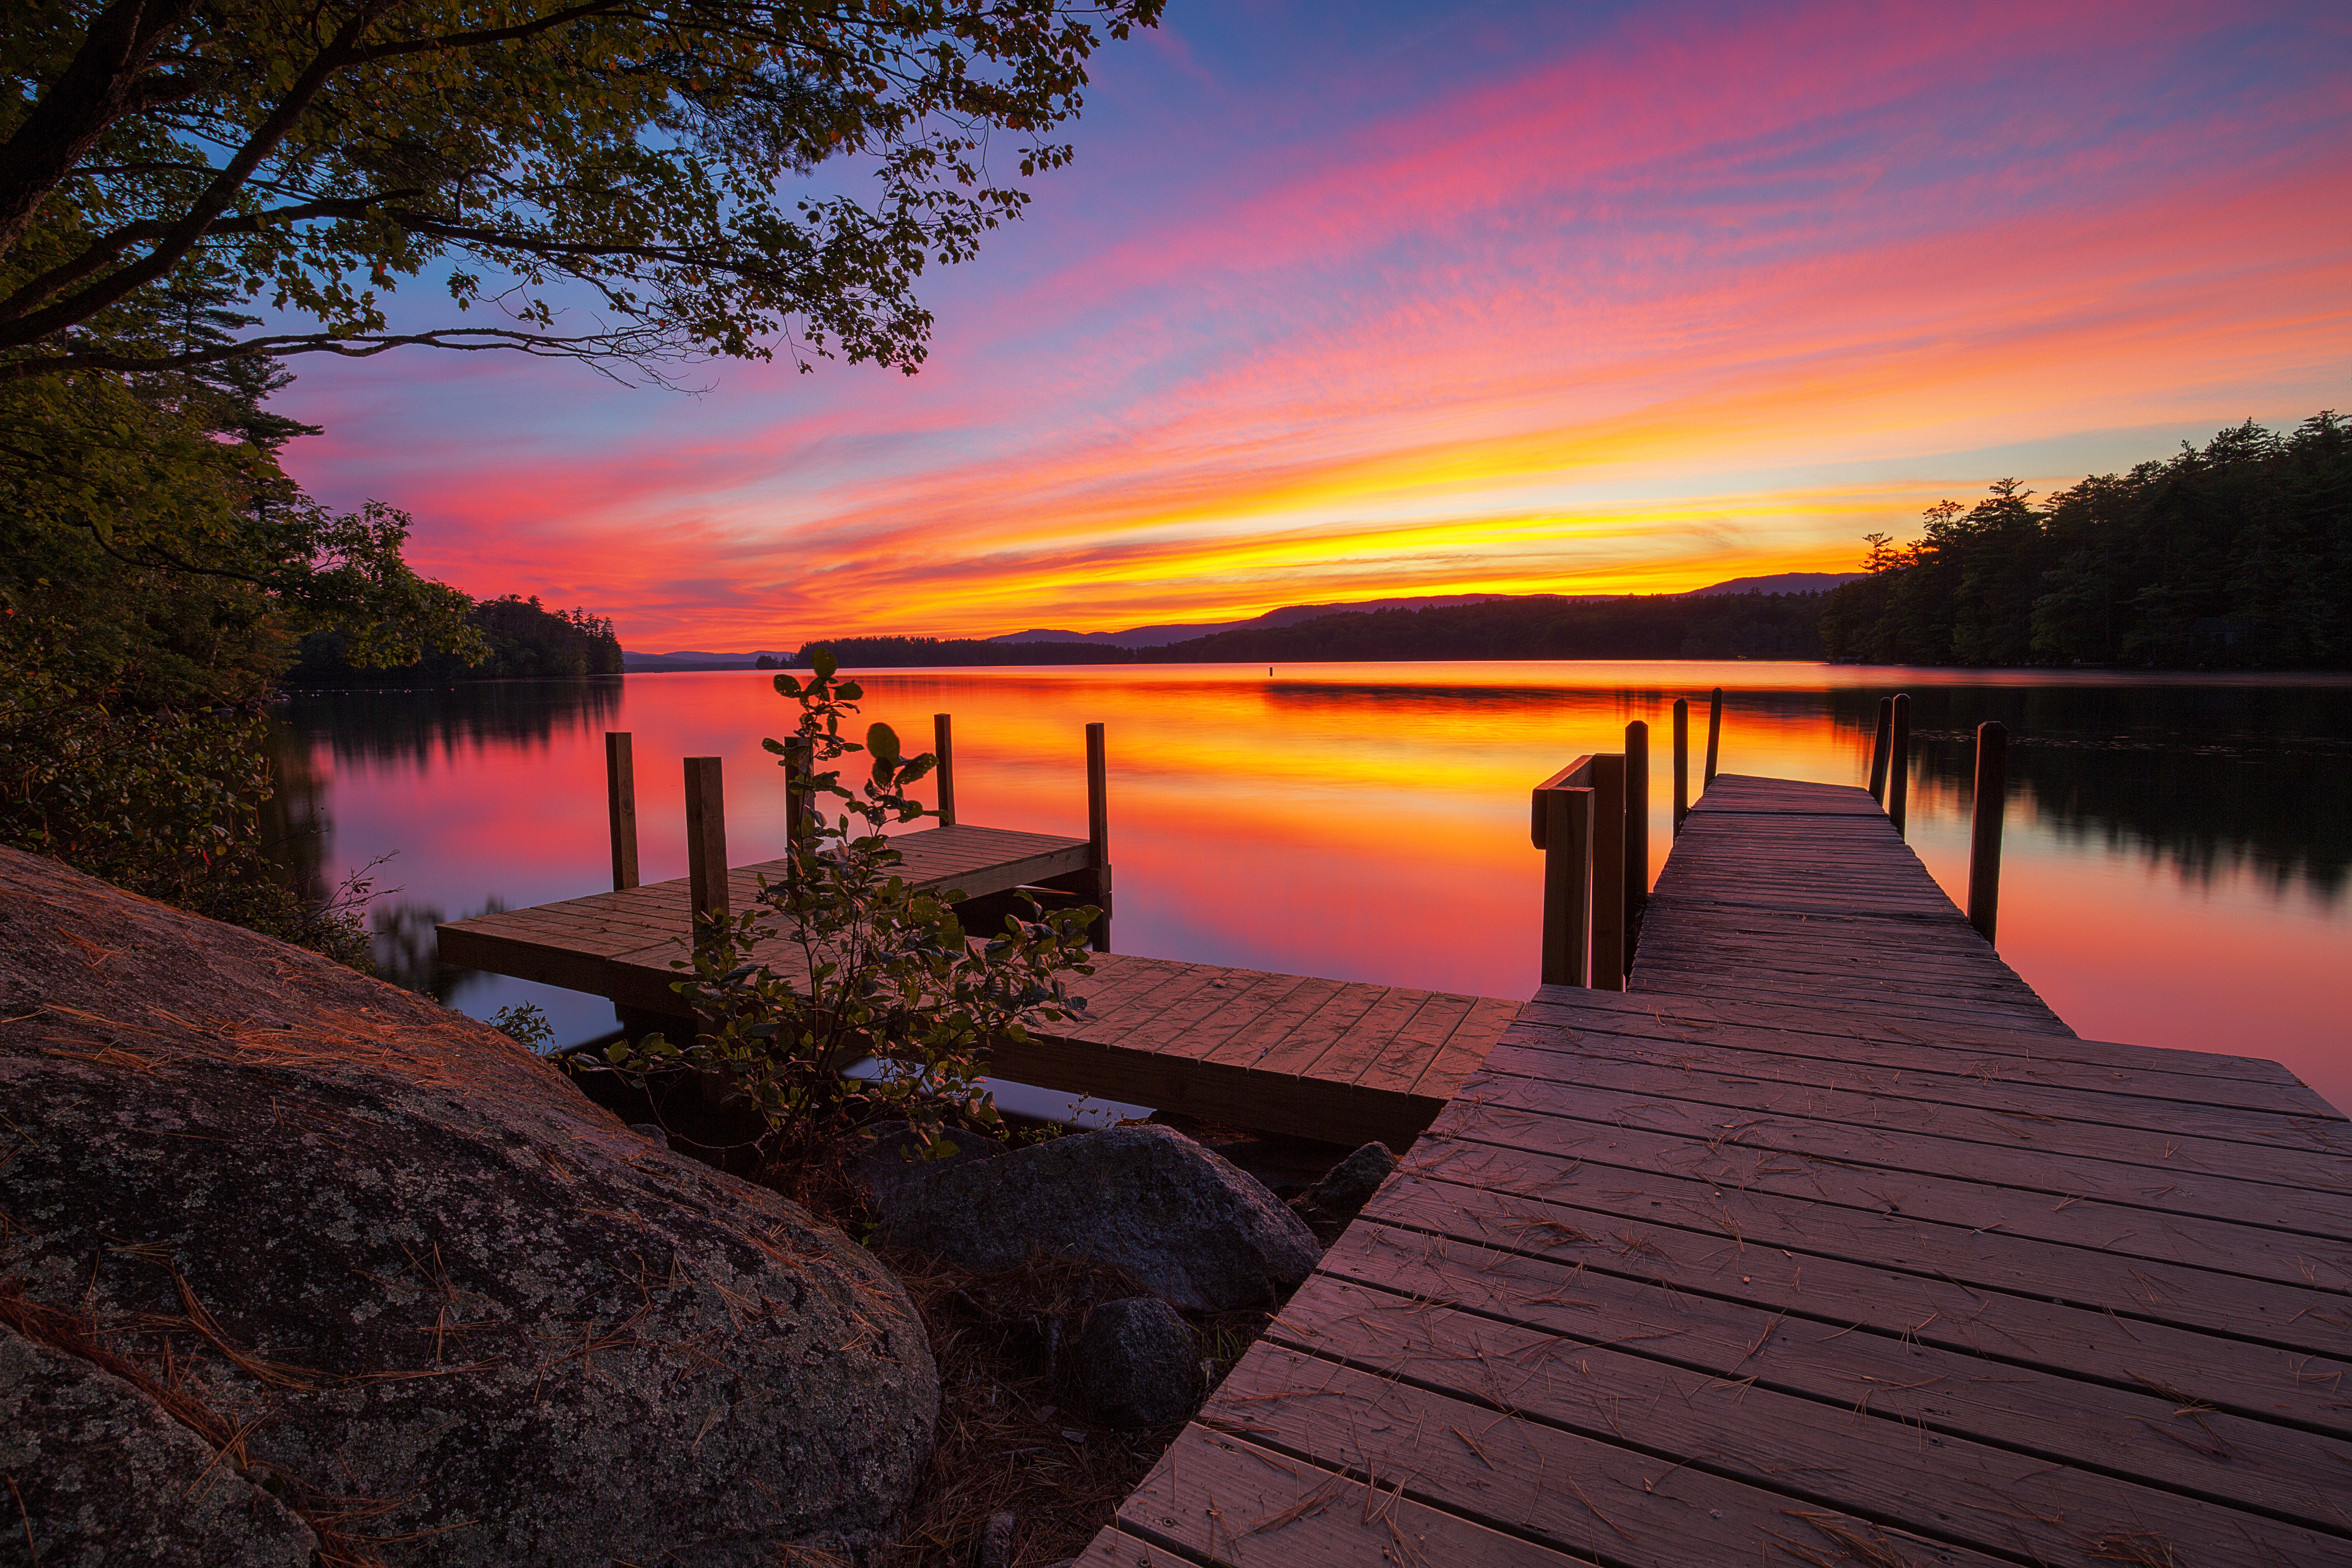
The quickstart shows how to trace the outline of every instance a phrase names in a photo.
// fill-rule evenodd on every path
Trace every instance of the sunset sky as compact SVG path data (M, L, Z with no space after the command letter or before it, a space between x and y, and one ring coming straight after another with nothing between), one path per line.
M1852 569L1869 531L1909 534L1923 506L2014 474L2042 490L2158 455L2247 416L2280 425L2352 402L2352 17L2343 5L1299 5L1172 0L1164 27L1100 55L1073 168L1038 181L1033 215L922 288L940 326L919 377L858 367L720 366L699 395L617 387L582 367L416 352L350 365L305 363L283 406L329 431L292 448L294 471L332 504L380 498L415 515L415 563L480 596L515 590L614 615L631 649L783 647L827 632L966 635L1242 616L1284 605L1423 593L1675 591L1754 572Z

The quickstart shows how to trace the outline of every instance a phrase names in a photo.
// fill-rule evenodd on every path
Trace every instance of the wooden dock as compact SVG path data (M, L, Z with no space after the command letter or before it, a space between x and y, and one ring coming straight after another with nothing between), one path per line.
M1521 1005L1513 1001L1100 952L1092 977L1072 977L1090 1005L1081 1020L1034 1026L1026 1045L1002 1044L992 1054L992 1073L1018 1082L1352 1145L1378 1139L1402 1148L1424 1130L1490 1051ZM604 995L640 1024L684 1017L670 963L685 953L692 900L686 879L446 923L437 928L443 962ZM956 825L899 835L905 876L920 886L956 887L974 898L1087 873L1090 841ZM774 860L730 870L730 904L749 908L760 877L782 878L784 864Z
M1547 985L1080 1562L1089 1567L1516 1564L2231 1565L2352 1564L2352 1126L2273 1062L2077 1039L1943 897L1867 792L1721 776L1693 810L1643 915L1629 991Z

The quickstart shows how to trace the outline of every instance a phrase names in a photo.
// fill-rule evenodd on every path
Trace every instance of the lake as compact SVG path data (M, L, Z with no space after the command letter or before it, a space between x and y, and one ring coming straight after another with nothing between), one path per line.
M1704 748L1706 691L1725 689L1722 771L1864 784L1878 697L1903 689L1913 695L1910 841L1947 892L1964 899L1973 726L1998 718L2012 733L1999 947L2006 959L2084 1037L2279 1058L2338 1107L2352 1108L2352 913L2345 896L2352 849L2352 677L2221 678L1685 662L1099 667L885 671L864 675L866 713L927 749L935 711L954 714L959 817L971 823L1085 836L1083 725L1107 723L1118 951L1517 998L1537 985L1540 855L1528 842L1528 789L1583 752L1621 750L1627 721L1651 724L1653 875L1669 846L1670 703L1694 698L1694 753ZM395 975L479 1017L522 999L539 1002L566 1044L610 1030L614 1016L603 1000L432 963L432 921L609 889L602 732L634 732L645 880L686 874L680 757L724 757L730 849L738 865L782 850L782 776L759 742L791 726L768 674L730 671L472 685L442 690L299 694L281 709L278 742L296 856L331 881L386 855L376 873L379 956Z

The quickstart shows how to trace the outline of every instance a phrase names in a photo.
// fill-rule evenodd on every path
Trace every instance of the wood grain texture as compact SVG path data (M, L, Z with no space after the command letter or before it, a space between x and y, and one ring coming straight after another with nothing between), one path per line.
M2352 1124L2272 1061L2079 1039L1968 925L1864 792L1721 774L1689 815L1649 904L1629 993L1547 985L1455 1071L1433 1060L1417 1087L1451 1096L1426 1134L1086 1556L1083 1564L1496 1563L1557 1559L1607 1563L2352 1564ZM1420 997L1391 1048L1411 1055L1468 1006ZM1301 990L1276 1031L1334 1007L1337 990ZM1395 1082L1396 1063L1380 1057L1359 1079Z

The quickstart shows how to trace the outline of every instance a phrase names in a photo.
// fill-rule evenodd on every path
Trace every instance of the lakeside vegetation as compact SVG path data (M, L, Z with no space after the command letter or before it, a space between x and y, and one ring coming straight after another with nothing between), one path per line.
M2352 425L2326 411L2284 436L2249 421L2164 460L2141 463L2125 475L2093 476L2036 504L2021 485L2005 479L1971 508L1948 500L1927 510L1924 534L1906 546L1872 534L1866 577L1830 594L1820 627L1824 654L1835 661L1966 665L2103 665L2261 669L2352 668Z
M1818 623L1824 595L1643 595L1607 600L1538 595L1424 608L1335 613L1289 626L1240 629L1139 650L1090 643L1010 643L914 637L840 637L811 641L793 656L793 664L805 666L821 647L852 668L1055 664L1486 660L1629 658L1816 658L1822 657Z
M416 661L398 666L369 666L352 663L349 634L339 630L314 633L303 638L295 662L283 677L283 684L296 688L385 687L450 684L457 681L621 674L623 652L613 619L577 608L561 612L544 607L538 597L511 595L476 602L464 618L479 638L479 650L432 648Z

